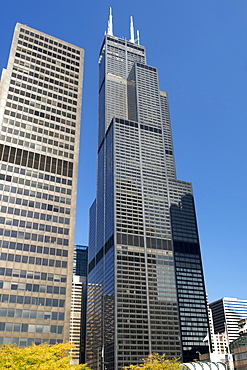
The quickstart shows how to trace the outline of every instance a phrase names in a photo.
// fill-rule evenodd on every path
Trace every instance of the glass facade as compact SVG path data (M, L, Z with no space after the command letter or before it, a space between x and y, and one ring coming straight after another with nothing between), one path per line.
M203 341L208 329L206 299L192 190L191 184L176 179L167 94L159 89L158 73L157 69L146 64L146 54L143 46L107 34L100 51L99 64L99 129L97 195L90 212L88 321L87 334L87 356L86 360L93 369L98 369L104 365L110 370L136 363L151 352L166 353L168 358L181 357L185 360L195 358L194 354L197 349L202 353L208 350Z
M73 263L74 233L80 124L84 51L80 48L21 24L17 24L15 29L7 67L3 70L0 85L0 296L2 321L0 325L0 343L15 343L20 346L34 343L51 342L62 342L69 339L69 318L71 294L71 280Z
M87 246L75 245L74 250L74 257L73 274L75 275L87 277L88 257L88 248Z

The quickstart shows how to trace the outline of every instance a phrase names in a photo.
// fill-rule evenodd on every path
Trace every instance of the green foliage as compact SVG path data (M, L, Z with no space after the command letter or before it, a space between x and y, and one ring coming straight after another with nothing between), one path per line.
M72 348L72 345L68 343L64 343L52 345L45 343L44 344L38 345L33 344L33 345L29 347L19 348L14 345L4 345L0 347L0 370L4 369L15 370L56 370L60 369L67 370L90 370L86 364L78 365L70 365L70 359L69 352Z
M154 354L150 354L147 358L143 359L142 358L143 363L135 365L131 365L123 368L123 370L179 370L179 366L180 364L176 358L175 358L171 360L165 359L166 354L160 355L156 353L152 353Z

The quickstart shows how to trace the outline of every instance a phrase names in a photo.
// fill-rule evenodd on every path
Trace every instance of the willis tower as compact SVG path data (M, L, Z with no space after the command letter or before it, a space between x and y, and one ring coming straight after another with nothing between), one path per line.
M98 144L97 191L96 199L92 205L90 211L89 258L87 330L87 362L93 370L104 367L108 369L118 369L138 362L152 352L166 353L167 358L180 357L184 362L196 358L196 351L203 353L209 351L203 340L207 334L208 322L205 290L194 203L191 183L176 179L167 92L160 91L157 68L147 65L145 48L139 44L139 33L135 40L132 16L130 20L130 41L113 36L112 15L110 12L107 31L99 55L99 111Z

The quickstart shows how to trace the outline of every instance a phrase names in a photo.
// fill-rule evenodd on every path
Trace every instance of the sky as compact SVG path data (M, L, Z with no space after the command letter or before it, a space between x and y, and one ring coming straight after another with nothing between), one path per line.
M168 92L177 172L177 179L192 182L195 199L206 286L210 303L225 296L247 299L246 277L247 241L247 141L247 0L127 0L123 1L115 0L10 0L1 2L0 43L0 69L7 67L7 60L15 23L19 22L84 48L85 56L83 99L76 230L75 243L84 245L88 244L88 214L89 208L95 197L96 173L98 53L104 37L110 5L113 9L113 32L115 36L129 38L129 17L133 15L135 28L140 30L141 44L146 47L148 64L159 69L160 88Z

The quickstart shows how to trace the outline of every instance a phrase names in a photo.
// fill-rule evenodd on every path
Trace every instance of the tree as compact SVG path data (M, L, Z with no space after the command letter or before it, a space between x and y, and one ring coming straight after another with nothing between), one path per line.
M142 358L143 363L135 365L130 365L126 367L123 368L123 370L179 370L180 363L179 363L177 358L175 358L171 360L165 359L166 354L160 355L156 353L152 353L154 354L150 354L147 358L143 359Z
M6 345L2 345L0 348L0 370L4 369L15 370L57 370L61 369L66 370L90 370L86 364L78 365L70 365L70 358L69 352L73 346L68 343L64 343L52 345L45 343L44 344L38 345L33 344L33 345L29 347L19 348L12 344Z

